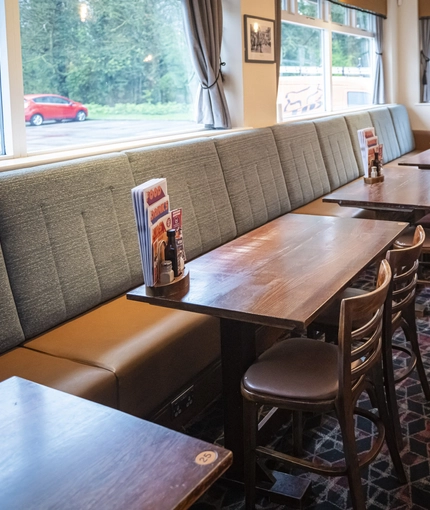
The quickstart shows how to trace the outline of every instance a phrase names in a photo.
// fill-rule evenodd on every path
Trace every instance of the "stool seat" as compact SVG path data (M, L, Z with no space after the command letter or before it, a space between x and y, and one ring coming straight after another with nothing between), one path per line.
M317 319L314 321L313 325L320 324L320 323L326 326L331 326L337 328L339 324L339 316L341 304L342 300L347 298L354 297L365 294L367 292L362 289L360 289L349 287L342 292L340 296L335 299L332 304L328 308L318 315ZM354 321L354 327L358 327L361 325L360 322L363 324L368 321L368 317L364 318L361 317Z
M416 228L415 226L411 226L404 231L400 237L396 239L394 243L394 248L401 249L413 246L413 242ZM423 252L430 250L430 228L424 228L425 234L425 238L422 247Z
M292 338L278 343L261 355L258 359L248 370L243 380L243 384L246 390L256 395L270 396L274 399L278 398L283 402L287 399L322 401L335 398L338 391L338 350L337 346L316 340L304 338Z

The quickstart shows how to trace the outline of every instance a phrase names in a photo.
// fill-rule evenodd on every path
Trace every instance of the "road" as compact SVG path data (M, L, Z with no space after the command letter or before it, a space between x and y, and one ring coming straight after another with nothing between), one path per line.
M63 148L70 148L76 145L91 144L98 143L102 144L138 136L148 137L165 134L169 131L176 132L197 126L194 122L186 121L129 120L94 120L88 119L83 122L74 122L46 123L39 126L33 126L27 125L26 129L27 137L27 146L28 152L42 151Z

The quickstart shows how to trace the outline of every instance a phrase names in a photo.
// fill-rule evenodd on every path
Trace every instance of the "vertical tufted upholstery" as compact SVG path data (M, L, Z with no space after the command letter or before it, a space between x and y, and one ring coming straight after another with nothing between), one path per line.
M129 188L135 184L125 154L113 154L108 156L81 159L66 163L48 165L0 174L0 228L3 253L16 305L25 337L29 338L120 294L142 282L140 258Z
M214 141L221 164L237 228L237 234L240 235L257 227L291 210L291 206L280 163L277 149L272 132L269 128L265 128L215 137Z
M391 115L395 131L399 145L400 149L401 155L403 155L414 150L415 148L415 143L414 138L410 124L408 113L406 107L402 105L389 105L388 109Z
M319 119L314 121L322 153L330 184L331 191L355 179L359 177L359 171L346 122L344 117L338 116Z
M188 260L206 252L236 237L236 228L230 203L217 153L213 141L206 139L172 143L160 146L134 150L126 152L136 184L140 184L152 178L166 177L170 199L171 209L181 207L183 211L183 232L185 248Z
M358 113L353 113L345 115L345 118L347 125L356 160L359 168L359 173L361 177L365 174L364 169L361 152L359 144L357 132L358 130L373 127L372 121L370 116L368 112L360 112Z
M394 126L391 114L387 107L370 110L370 116L380 143L383 143L383 160L385 164L401 156L401 153Z
M0 353L18 345L24 340L24 334L20 323L11 289L9 280L4 262L1 245L0 242L0 328Z
M304 122L279 124L271 127L276 143L292 209L300 207L316 199L330 191L330 186L321 151L316 130L312 121Z

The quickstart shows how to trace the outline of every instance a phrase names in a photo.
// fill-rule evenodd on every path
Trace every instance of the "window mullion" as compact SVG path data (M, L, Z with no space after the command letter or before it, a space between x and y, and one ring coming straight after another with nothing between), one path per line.
M332 42L331 31L327 30L323 30L323 66L324 84L325 106L325 111L332 111Z

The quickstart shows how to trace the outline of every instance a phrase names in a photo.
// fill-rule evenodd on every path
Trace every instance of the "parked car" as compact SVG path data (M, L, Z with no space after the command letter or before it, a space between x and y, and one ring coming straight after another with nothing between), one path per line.
M25 121L30 123L35 126L40 126L46 120L62 121L67 119L69 120L84 121L88 115L88 109L82 104L62 96L51 94L29 94L24 96L25 117Z

